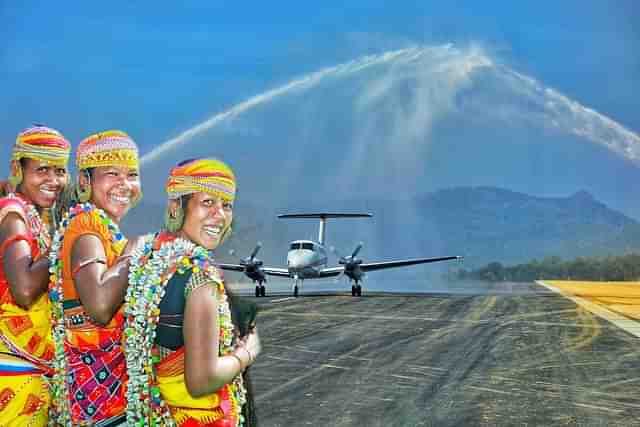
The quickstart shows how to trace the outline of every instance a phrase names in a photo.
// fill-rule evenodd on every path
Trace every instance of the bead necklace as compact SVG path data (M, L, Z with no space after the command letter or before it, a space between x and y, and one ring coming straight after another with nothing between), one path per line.
M36 239L40 254L45 254L49 248L51 241L51 235L48 226L45 225L35 205L18 192L14 194L9 194L8 197L14 197L19 200L24 204L26 217L29 229L35 239Z
M145 235L132 252L129 276L129 285L125 299L125 318L124 341L129 381L127 388L127 418L129 425L145 425L176 426L166 403L162 400L158 387L151 384L155 382L154 363L160 360L154 360L152 353L160 311L158 307L165 293L166 285L176 272L181 274L191 269L195 273L202 271L218 285L218 309L220 328L220 354L224 355L231 351L234 342L233 326L229 307L223 283L218 271L210 261L211 255L209 251L187 240L180 238L162 241L162 235ZM236 409L245 403L245 391L239 374L230 385L230 395ZM236 414L239 420L241 414Z
M66 333L63 304L64 299L63 288L63 269L64 263L60 255L65 232L72 220L81 214L96 216L108 229L111 240L111 245L116 254L120 254L126 245L127 241L116 223L112 221L104 211L87 202L73 206L64 216L51 244L51 251L49 255L50 267L49 298L51 302L51 317L53 337L55 352L53 360L54 375L51 380L51 389L52 413L49 420L49 426L71 426L72 422L68 399L69 394L67 380L67 374L68 368L64 349L64 345Z

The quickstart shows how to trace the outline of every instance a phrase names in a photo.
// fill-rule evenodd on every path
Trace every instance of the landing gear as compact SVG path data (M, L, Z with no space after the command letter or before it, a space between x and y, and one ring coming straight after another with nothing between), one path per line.
M298 297L299 293L299 287L301 290L302 286L302 280L301 280L296 276L295 278L294 276L293 295L294 297Z
M261 285L256 285L255 290L255 296L258 297L265 297L266 295L266 288L264 285L260 284Z
M356 285L352 285L352 289L351 290L352 296L358 296L358 297L362 295L362 290L361 285L357 284Z

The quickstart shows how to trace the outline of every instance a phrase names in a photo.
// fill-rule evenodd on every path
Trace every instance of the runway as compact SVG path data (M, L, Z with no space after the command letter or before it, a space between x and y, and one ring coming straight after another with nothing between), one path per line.
M638 338L597 317L566 298L533 283L509 285L516 293L489 292L479 295L451 294L407 294L367 293L358 299L345 294L306 294L296 299L283 295L255 299L260 308L258 322L263 351L251 371L255 387L258 415L261 426L571 426L640 426L640 342Z

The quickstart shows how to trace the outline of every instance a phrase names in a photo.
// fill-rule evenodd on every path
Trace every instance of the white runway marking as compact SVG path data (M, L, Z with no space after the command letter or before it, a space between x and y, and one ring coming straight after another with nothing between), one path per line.
M276 303L285 301L294 299L296 297L287 297L278 299L274 300L269 301L272 303Z

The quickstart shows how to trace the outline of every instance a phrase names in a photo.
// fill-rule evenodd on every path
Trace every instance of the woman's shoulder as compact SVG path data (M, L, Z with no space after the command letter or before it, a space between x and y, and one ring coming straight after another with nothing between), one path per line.
M12 213L16 214L26 222L26 211L27 207L25 202L20 198L14 194L10 194L0 198L0 223L2 223L7 216Z

